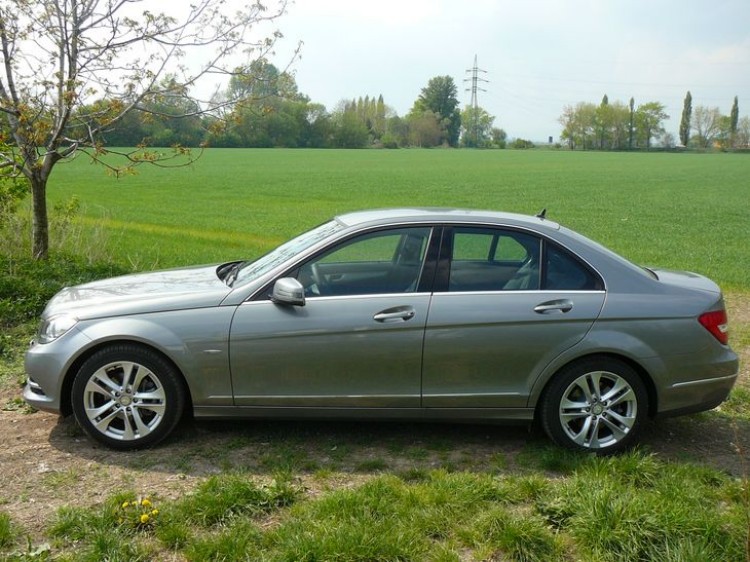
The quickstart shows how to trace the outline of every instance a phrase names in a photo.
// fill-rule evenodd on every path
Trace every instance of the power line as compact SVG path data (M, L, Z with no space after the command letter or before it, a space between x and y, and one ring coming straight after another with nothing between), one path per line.
M479 87L479 83L489 83L489 81L479 76L479 72L487 74L487 71L479 68L477 62L477 56L475 53L474 63L472 68L466 70L466 73L471 73L471 78L464 78L464 82L471 82L471 88L466 88L465 92L471 91L471 106L473 109L473 124L472 122L475 145L475 147L479 147L479 125L478 104L477 91L487 92L484 88Z

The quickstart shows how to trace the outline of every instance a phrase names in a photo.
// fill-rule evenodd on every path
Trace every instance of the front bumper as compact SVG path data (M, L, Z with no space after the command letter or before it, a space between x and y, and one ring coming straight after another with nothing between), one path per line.
M64 388L65 377L74 361L77 354L91 344L91 340L76 328L74 328L53 342L42 344L32 341L30 348L26 352L24 364L27 379L23 392L23 399L35 409L55 413L69 413L69 397L64 395Z

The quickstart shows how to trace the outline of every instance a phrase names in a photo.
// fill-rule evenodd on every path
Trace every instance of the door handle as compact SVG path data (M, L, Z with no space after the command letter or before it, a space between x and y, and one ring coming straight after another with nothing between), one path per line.
M542 303L534 307L534 312L541 314L548 314L557 312L562 313L568 313L573 307L573 302L564 298L563 300L555 300Z
M397 307L395 308L387 309L375 314L373 318L375 321L383 323L399 321L407 321L414 317L416 313L412 307Z

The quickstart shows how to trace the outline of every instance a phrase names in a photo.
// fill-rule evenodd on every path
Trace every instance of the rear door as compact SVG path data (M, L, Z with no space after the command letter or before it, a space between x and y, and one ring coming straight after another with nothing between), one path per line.
M562 249L532 233L510 229L483 227L453 227L446 229L440 262L448 266L440 268L426 326L423 369L422 406L474 408L481 407L526 407L533 381L552 359L581 340L600 313L605 297L602 283L598 276L579 260Z

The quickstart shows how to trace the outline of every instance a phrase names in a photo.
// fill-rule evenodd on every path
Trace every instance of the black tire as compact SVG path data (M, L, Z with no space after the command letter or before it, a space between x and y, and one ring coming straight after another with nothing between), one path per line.
M626 363L610 357L591 357L568 365L555 375L546 388L540 404L539 414L544 431L558 445L575 450L592 452L602 455L620 452L634 445L647 419L648 407L648 396L644 383L638 373Z
M185 393L180 375L170 363L153 350L133 344L114 344L99 350L84 362L75 377L72 387L71 400L76 421L91 438L112 448L126 450L150 447L161 441L170 434L180 420L185 407Z

